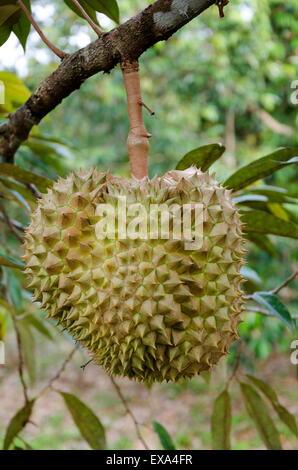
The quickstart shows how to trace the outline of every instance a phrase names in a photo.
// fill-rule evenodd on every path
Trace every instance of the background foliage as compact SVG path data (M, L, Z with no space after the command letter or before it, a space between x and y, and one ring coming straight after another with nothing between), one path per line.
M291 387L297 387L294 368L289 361L291 341L296 338L295 323L298 302L294 281L279 292L271 292L298 268L298 208L297 204L298 116L292 84L297 78L298 50L298 6L296 1L260 0L232 0L224 20L219 20L217 8L211 8L165 43L158 43L140 58L144 101L155 111L155 116L145 115L146 125L152 134L150 156L150 175L161 174L178 165L179 170L193 164L216 171L217 178L234 191L234 197L245 220L248 253L243 275L247 278L246 293L249 307L241 327L241 342L233 346L228 362L220 366L209 384L198 378L186 384L154 386L152 391L122 380L122 389L134 400L139 397L136 409L137 420L148 424L140 429L152 447L160 445L166 448L268 448L295 447L298 433L295 418L298 403ZM141 444L123 431L127 423L119 411L119 404L105 375L91 364L83 374L78 367L85 359L81 356L70 363L69 379L61 378L59 384L49 381L70 347L71 340L45 321L43 312L33 304L22 273L20 239L36 201L36 191L44 192L53 180L73 169L95 166L119 175L129 176L128 161L125 144L128 127L126 100L120 69L114 69L111 74L92 77L77 92L70 96L37 127L16 154L15 165L0 163L0 262L1 266L0 335L8 345L9 364L0 371L1 386L7 395L10 386L19 394L16 376L16 363L24 362L23 379L32 387L23 407L21 394L18 401L19 410L8 400L8 417L5 412L0 427L4 448L64 448L88 445L92 448L131 448ZM58 61L39 39L15 1L0 1L0 80L5 86L5 103L0 105L1 122L28 98L40 81L56 68ZM26 0L43 31L59 49L71 52L97 37L70 6L71 2L54 0ZM101 28L108 30L145 7L145 0L122 0L119 11L116 2L86 0L81 3ZM43 420L46 393L53 395L54 413ZM158 407L148 405L152 395L167 412L160 414L164 422L151 422L152 418L160 420ZM78 429L70 422L64 430L59 429L66 413L63 402ZM28 424L32 411L42 432L34 432ZM7 64L12 49L18 57L11 65ZM14 347L14 333L21 347L21 356ZM256 380L258 375L270 379L264 382ZM281 390L282 403L275 392ZM250 433L251 421L255 430Z

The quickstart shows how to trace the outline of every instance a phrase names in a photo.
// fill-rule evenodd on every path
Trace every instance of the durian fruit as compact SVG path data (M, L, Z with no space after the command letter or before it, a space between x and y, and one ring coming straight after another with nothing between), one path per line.
M184 171L171 171L159 178L141 180L118 178L93 170L74 173L65 179L61 179L40 199L25 236L25 251L26 271L32 280L29 286L35 290L35 298L48 313L48 317L55 320L89 351L95 363L104 367L109 373L124 376L148 383L177 380L191 377L209 369L228 351L230 345L237 337L237 326L240 321L243 295L240 285L243 279L240 273L244 252L239 215L231 199L230 192L223 187L209 174L193 167ZM108 203L116 206L120 196L126 196L128 206L136 202L141 203L148 209L151 204L181 204L199 203L203 205L203 245L198 250L186 250L183 240L161 239L98 239L95 226L100 219L96 211L99 204Z

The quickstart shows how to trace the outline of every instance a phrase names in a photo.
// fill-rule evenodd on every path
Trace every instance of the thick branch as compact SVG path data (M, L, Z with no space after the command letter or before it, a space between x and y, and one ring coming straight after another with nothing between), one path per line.
M216 0L158 0L134 17L110 32L105 34L84 48L64 58L57 70L44 80L24 105L19 108L14 114L10 115L9 120L0 127L0 154L5 162L12 162L15 153L23 141L27 139L32 127L37 124L65 98L81 86L86 79L101 71L108 72L120 62L137 60L141 54L156 43L167 39L180 28L213 4Z

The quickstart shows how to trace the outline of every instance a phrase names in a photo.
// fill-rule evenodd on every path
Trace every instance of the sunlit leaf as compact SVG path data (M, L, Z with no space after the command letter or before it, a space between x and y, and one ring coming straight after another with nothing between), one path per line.
M230 437L231 429L231 421L232 417L231 406L231 401L229 393L226 389L216 398L213 407L211 422L212 444L212 448L215 450L229 450L231 447Z
M103 426L98 418L88 406L83 403L83 402L73 395L65 392L60 392L71 414L74 421L81 433L81 434L93 450L103 450L106 446L105 431Z
M158 436L163 449L168 450L175 450L175 446L171 437L165 427L159 423L155 421L152 423L153 425L154 430Z
M246 408L250 416L254 422L261 438L268 449L273 450L281 450L282 448L278 431L273 421L268 412L267 406L257 391L251 386L245 383L241 383L241 389L243 396Z
M7 329L6 316L3 312L1 306L0 309L0 340L1 342L4 338L6 334Z
M289 216L282 206L280 204L276 203L268 203L268 206L273 215L274 215L279 218L286 221L289 221Z
M206 171L215 161L219 159L224 152L225 148L222 144L216 143L217 144L212 144L199 147L187 153L179 162L176 167L177 170L184 170L194 165L199 168L203 171Z
M1 106L5 109L10 112L14 110L22 104L29 98L30 94L29 90L20 78L19 78L14 74L10 72L4 72L0 71L0 81L3 83L5 92L5 104Z

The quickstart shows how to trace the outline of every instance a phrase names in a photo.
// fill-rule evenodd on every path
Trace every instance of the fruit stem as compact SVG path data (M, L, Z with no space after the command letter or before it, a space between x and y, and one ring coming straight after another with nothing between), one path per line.
M126 91L128 107L128 111L130 122L130 129L127 140L127 146L130 162L131 172L132 176L138 179L141 179L148 176L148 162L149 140L150 135L145 128L142 111L143 102L141 96L141 91L139 69L138 61L134 61L130 62L126 61L121 63L121 67Z

